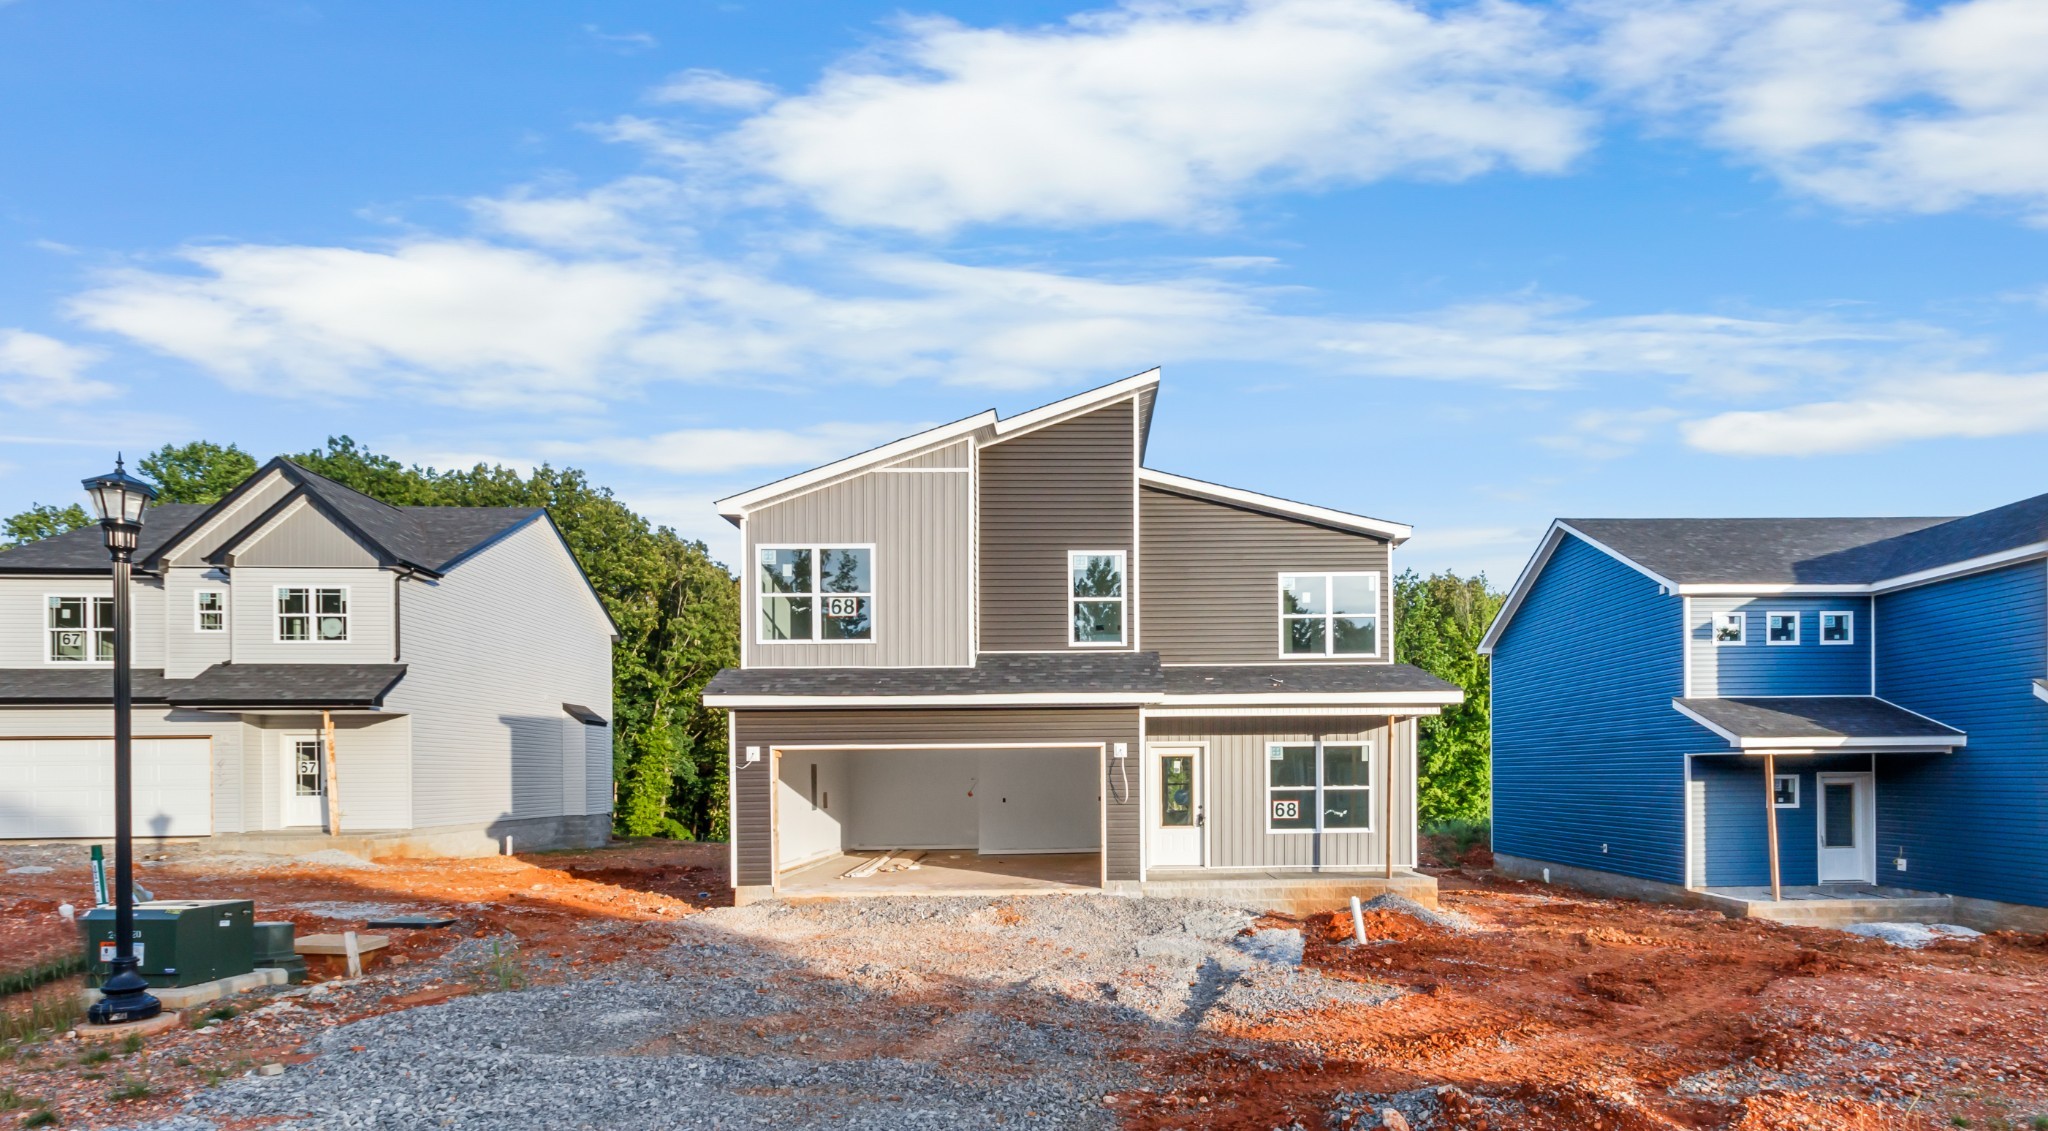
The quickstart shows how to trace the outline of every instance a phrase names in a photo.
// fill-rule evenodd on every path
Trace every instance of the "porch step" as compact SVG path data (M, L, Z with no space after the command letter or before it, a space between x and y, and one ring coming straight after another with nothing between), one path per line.
M1140 885L1112 885L1113 888L1134 887L1143 898L1184 898L1236 903L1294 915L1305 915L1345 908L1354 895L1364 901L1390 892L1432 909L1439 907L1437 879L1425 874L1399 871L1392 877L1345 873L1281 875L1271 873L1225 874L1210 873L1163 877L1157 872Z
M1710 905L1732 918L1758 918L1795 925L1823 927L1840 927L1863 923L1884 922L1951 923L1956 921L1957 911L1953 899L1947 896L1931 895L1855 897L1789 898L1778 901L1731 896L1712 892L1700 892L1700 896Z

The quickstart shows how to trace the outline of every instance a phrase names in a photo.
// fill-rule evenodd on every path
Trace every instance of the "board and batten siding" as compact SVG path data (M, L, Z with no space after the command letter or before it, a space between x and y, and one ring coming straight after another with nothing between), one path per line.
M380 569L292 568L242 566L233 570L234 582L228 589L232 610L230 631L234 662L242 664L387 664L395 661L394 574ZM277 589L283 587L348 588L348 639L344 641L278 641Z
M48 660L48 596L106 597L112 593L111 576L0 576L0 667L34 667L57 666ZM131 612L134 624L132 665L139 668L164 668L164 589L160 580L136 577L130 588ZM109 665L79 664L106 670Z
M1415 839L1414 720L1409 718L1390 728L1386 717L1328 718L1153 718L1147 720L1148 755L1180 743L1203 745L1208 764L1203 772L1207 867L1220 869L1273 867L1342 869L1385 865L1385 847L1391 842L1396 867L1413 867ZM1364 743L1371 745L1370 831L1327 830L1322 833L1271 833L1267 828L1268 745L1273 743L1306 744L1319 740L1327 744ZM1391 837L1387 836L1388 769L1394 772ZM1157 758L1148 756L1146 768L1149 773Z
M261 481L249 486L239 498L196 530L180 534L187 541L168 561L172 565L201 568L207 564L205 559L284 498L295 488L280 471L272 471Z
M1837 695L1869 695L1871 686L1869 601L1864 597L1696 597L1690 598L1691 620L1688 630L1692 679L1690 695L1698 697ZM1772 612L1798 613L1800 642L1793 646L1767 644L1767 615ZM1848 644L1820 644L1820 617L1823 611L1852 613L1852 641ZM1737 610L1745 617L1745 642L1739 645L1720 645L1713 640L1716 615Z
M146 707L133 711L131 725L134 738L206 737L211 743L212 832L239 832L259 828L245 821L244 728L236 716ZM0 711L0 738L112 738L111 711L105 707L69 708L37 708L11 707Z
M1280 651L1279 576L1291 572L1372 572L1380 574L1379 662L1391 662L1391 592L1388 542L1372 537L1265 514L1148 486L1141 491L1143 577L1141 586L1145 649L1159 651L1163 663L1222 663L1331 662L1332 656L1283 656Z
M748 667L970 666L973 661L971 622L972 553L970 543L972 475L943 462L921 470L877 469L751 512L746 519L743 583ZM775 545L822 546L873 544L873 642L799 642L760 640L758 547ZM957 458L948 453L962 445L934 454L941 460Z
M405 675L387 699L386 708L412 715L413 826L471 825L507 819L604 812L608 804L589 811L590 793L564 799L562 758L585 758L584 781L595 775L610 783L610 742L599 745L585 735L571 742L562 704L574 702L612 719L610 626L551 524L538 517L455 565L442 578L409 580L402 587Z
M238 544L231 556L232 567L265 566L356 569L380 565L377 555L302 497Z
M987 652L1067 650L1070 645L1068 553L1077 550L1122 551L1126 556L1126 649L1142 635L1135 616L1142 593L1142 564L1133 553L1136 462L1134 399L1126 399L1088 413L983 447L979 454L980 649Z
M1121 741L1138 757L1140 722L1137 708L1027 708L741 710L733 712L734 742L731 770L732 826L737 862L733 883L739 886L767 886L775 880L772 748L806 746L968 743L1087 743L1103 745L1105 829L1104 864L1108 880L1138 880L1141 792L1137 766L1126 766L1122 778L1109 752ZM748 746L760 747L762 755L758 762L747 763L743 753Z
M1974 898L2048 907L2048 741L2048 704L2033 693L2032 680L2048 678L2048 570L2035 561L1876 597L1879 696L1965 731L1968 744L1946 755L1880 755L1877 760L1878 873L1883 883ZM1891 864L1895 854L1905 855L1909 868L1900 873Z
M340 831L353 833L414 828L412 797L412 720L404 715L337 714L332 717L335 729L333 785L340 812ZM265 808L269 827L279 827L292 737L317 736L322 733L322 716L314 713L249 715L264 759L272 763L272 771L263 778L277 794Z
M1686 883L1685 754L1726 748L1725 741L1675 712L1671 702L1683 692L1682 599L1661 594L1656 582L1574 537L1566 536L1547 563L1492 653L1492 774L1494 849L1504 854L1613 872L1674 884Z
M929 469L940 468L967 469L971 467L973 458L972 441L962 440L888 464L887 468L904 469Z

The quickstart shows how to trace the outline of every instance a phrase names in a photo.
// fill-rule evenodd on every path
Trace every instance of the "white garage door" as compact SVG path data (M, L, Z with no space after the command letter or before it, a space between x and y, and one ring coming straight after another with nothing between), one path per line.
M113 759L111 739L0 739L0 838L54 838L113 836ZM210 835L210 740L203 738L139 738L134 741L133 820L138 837Z

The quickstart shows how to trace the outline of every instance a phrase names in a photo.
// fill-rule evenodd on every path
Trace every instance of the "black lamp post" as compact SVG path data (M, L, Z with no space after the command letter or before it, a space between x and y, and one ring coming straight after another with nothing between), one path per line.
M105 1024L143 1020L161 1013L161 1003L148 992L148 983L139 973L133 951L131 661L130 588L131 557L137 546L144 513L156 493L147 483L126 473L118 456L115 471L83 481L99 516L112 562L112 606L114 618L113 688L115 781L115 952L100 1000L87 1010L90 1023Z

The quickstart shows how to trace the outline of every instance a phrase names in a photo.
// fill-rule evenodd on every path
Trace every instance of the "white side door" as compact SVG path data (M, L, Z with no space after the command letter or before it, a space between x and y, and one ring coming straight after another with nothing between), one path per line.
M326 813L324 763L321 738L318 734L305 733L282 735L280 742L283 759L283 826L290 827L324 827Z
M1201 866L1204 800L1201 794L1201 748L1197 746L1156 746L1149 749L1150 764L1144 767L1147 781L1150 843L1150 866Z
M1838 882L1875 883L1874 782L1871 773L1822 773L1817 774L1818 880L1823 883Z

